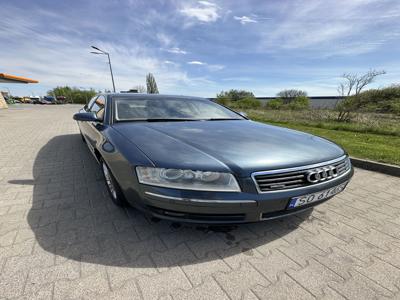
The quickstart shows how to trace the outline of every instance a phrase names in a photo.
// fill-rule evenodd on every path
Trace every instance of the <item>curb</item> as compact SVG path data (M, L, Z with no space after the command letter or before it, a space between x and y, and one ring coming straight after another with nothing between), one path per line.
M352 163L354 167L356 167L367 170L381 173L398 177L400 177L400 166L393 165L367 160L351 157L350 158Z

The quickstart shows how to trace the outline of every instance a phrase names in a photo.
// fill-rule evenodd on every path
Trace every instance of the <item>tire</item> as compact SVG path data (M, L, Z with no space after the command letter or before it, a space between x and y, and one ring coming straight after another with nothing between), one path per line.
M111 198L113 202L116 206L123 207L127 206L127 202L115 178L106 164L102 158L100 161L101 169L105 181L106 187Z

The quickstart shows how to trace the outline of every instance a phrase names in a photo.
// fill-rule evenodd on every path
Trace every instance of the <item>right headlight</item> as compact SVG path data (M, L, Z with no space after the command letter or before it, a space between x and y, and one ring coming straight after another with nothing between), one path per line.
M150 185L170 188L190 190L208 191L231 192L241 192L240 188L235 178L232 174L228 173L205 171L199 171L176 169L171 169L148 167L136 167L136 172L140 183Z

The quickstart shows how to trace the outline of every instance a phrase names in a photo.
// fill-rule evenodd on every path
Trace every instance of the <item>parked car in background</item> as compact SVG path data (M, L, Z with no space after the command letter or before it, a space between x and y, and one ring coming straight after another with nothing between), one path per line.
M52 96L45 96L41 99L44 101L46 102L43 104L56 104L56 99Z
M56 99L57 103L60 104L65 104L66 102L66 97L64 96L57 96Z
M30 97L27 97L25 96L21 98L21 103L33 103Z
M151 95L123 93L119 94L102 94L95 97L73 117L78 123L83 140L100 164L109 193L114 203L121 206L128 204L160 218L178 221L219 224L253 222L282 217L306 210L331 198L344 190L354 172L348 155L341 147L325 139L301 132L251 121L245 117L208 99L182 96Z

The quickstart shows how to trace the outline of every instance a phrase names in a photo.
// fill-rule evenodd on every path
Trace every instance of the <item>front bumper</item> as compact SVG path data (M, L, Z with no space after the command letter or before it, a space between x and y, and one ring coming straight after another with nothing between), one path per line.
M248 192L233 193L227 192L209 192L180 190L142 185L140 191L136 190L133 195L129 195L129 190L126 194L128 201L134 206L156 217L173 221L209 224L226 224L254 222L283 217L309 209L330 199L330 198L293 209L287 209L289 202L291 198L321 191L333 187L350 180L353 174L353 167L345 174L337 178L321 183L305 187L292 190L276 191L266 193ZM251 177L244 183L254 186Z

